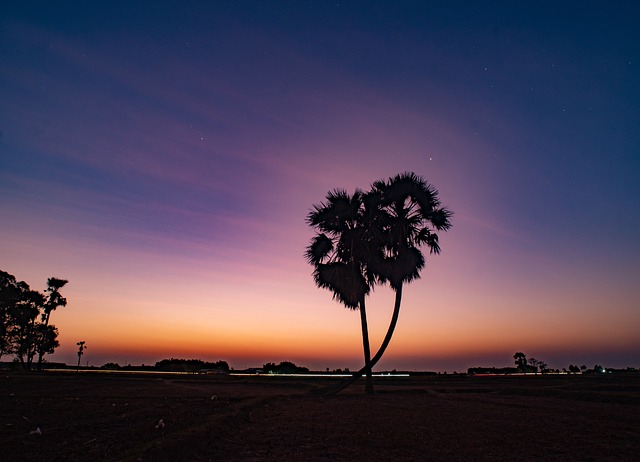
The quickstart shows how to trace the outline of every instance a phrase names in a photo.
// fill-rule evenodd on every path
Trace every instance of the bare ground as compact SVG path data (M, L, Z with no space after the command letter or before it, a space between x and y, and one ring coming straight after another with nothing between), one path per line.
M344 461L362 460L373 461L527 460L640 461L640 375L599 375L508 377L439 376L377 379L375 395L364 395L362 384L357 384L337 395L318 395L313 392L336 379L306 378L210 376L191 375L175 376L56 373L26 374L4 372L0 376L0 461L266 461L273 460Z

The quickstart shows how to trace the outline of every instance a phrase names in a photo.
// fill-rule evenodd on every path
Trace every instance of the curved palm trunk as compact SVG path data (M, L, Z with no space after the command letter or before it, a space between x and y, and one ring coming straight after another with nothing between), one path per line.
M365 393L373 393L373 387L372 370L370 354L370 349L368 331L368 326L366 316L365 304L364 300L361 300L360 305L361 327L362 329L363 345L365 363L365 367L361 370L366 373Z
M378 351L372 360L370 367L372 367L380 360L387 348L393 335L399 317L399 313L401 304L402 294L402 283L396 291L394 309L389 327L384 339Z
M402 294L402 283L396 291L394 309L389 327L381 345L378 351L369 363L365 363L365 366L348 378L341 381L334 385L327 387L322 390L317 390L326 393L337 393L349 386L362 377L366 372L370 373L371 370L379 360L380 360L387 348L393 335L399 316L399 312L401 304Z

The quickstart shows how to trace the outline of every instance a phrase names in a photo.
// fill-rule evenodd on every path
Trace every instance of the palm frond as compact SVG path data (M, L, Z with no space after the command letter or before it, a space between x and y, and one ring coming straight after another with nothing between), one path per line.
M370 291L370 287L360 270L353 265L335 262L333 263L323 264L317 265L316 269L313 274L315 283L319 287L328 289L333 292L333 298L344 304L348 308L353 309L357 309L359 304Z
M353 195L349 195L344 189L334 189L327 194L326 201L318 205L314 205L312 211L308 214L307 223L323 232L336 235L353 226L358 220L361 213L362 201L362 191L356 190Z
M305 257L310 264L317 265L327 258L333 249L333 243L331 239L324 234L317 234L312 240L305 252Z
M451 228L452 225L450 220L453 214L447 207L443 207L432 211L427 215L429 220L437 230L441 231L445 231Z

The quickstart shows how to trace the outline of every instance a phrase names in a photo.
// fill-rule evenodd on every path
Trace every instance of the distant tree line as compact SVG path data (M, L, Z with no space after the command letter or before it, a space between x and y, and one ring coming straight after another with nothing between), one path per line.
M513 357L515 362L516 367L504 367L500 368L492 367L475 367L469 368L467 372L469 375L488 374L503 374L526 373L534 374L539 373L543 374L552 372L559 373L559 369L550 369L546 363L532 358L528 359L524 353L520 352L516 352ZM571 364L568 368L563 368L563 373L582 373L587 374L591 373L620 372L636 372L635 368L629 367L625 369L607 369L600 365L596 364L593 368L589 369L586 365L579 366Z
M160 360L153 365L126 365L122 366L117 363L111 362L106 363L99 368L104 370L137 371L156 371L199 373L206 372L227 373L233 370L226 361L221 360L214 362L208 362L196 359L180 359L172 358ZM271 362L266 363L260 368L250 368L243 371L245 372L272 374L303 374L311 372L307 367L299 366L290 361L283 361L278 364ZM589 370L586 365L578 366L570 365L568 369L562 369L568 373L624 373L637 373L638 369L631 367L620 369L605 368L597 364ZM472 367L467 370L467 374L472 375L485 374L502 375L523 372L517 367ZM387 372L391 374L401 373L416 376L433 376L441 374L440 372L426 371L396 371L395 369ZM351 373L349 368L341 369L335 369L330 371L328 367L324 373L331 374ZM56 365L63 368L67 366L62 363L49 363L48 368ZM545 369L545 373L553 372L558 373L559 369ZM529 366L528 372L533 373L533 367ZM460 375L455 370L452 375ZM447 371L442 374L447 375Z
M121 366L117 363L110 362L103 365L100 369L111 370L149 370L171 372L194 372L210 371L228 373L230 369L228 362L221 360L214 362L208 362L197 359L182 359L173 358L166 359L156 362L154 366Z
M519 372L517 367L513 367L472 367L467 369L467 373L470 375L490 374L497 375L514 374Z
M221 360L214 362L207 362L196 359L178 359L173 358L169 359L164 359L156 363L154 369L161 371L182 372L198 372L204 370L217 370L223 372L229 372L230 368L226 361Z
M309 369L305 367L297 366L292 362L284 361L277 364L271 362L264 364L262 369L264 373L275 374L293 374L308 373Z
M527 359L526 355L521 352L516 352L513 356L515 363L517 367L517 371L523 373L537 373L539 370L542 374L547 371L547 364L534 358Z
M47 282L47 287L43 293L31 289L26 282L16 280L15 276L0 270L0 358L4 355L13 355L16 362L24 369L32 369L36 360L38 369L42 368L43 359L46 354L52 354L59 345L58 338L58 331L54 325L50 324L50 314L59 307L66 306L67 300L58 291L67 284L67 280L50 277Z

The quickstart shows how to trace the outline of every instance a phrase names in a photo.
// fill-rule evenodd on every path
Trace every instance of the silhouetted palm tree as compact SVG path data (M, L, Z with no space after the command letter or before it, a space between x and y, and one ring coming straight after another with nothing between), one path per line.
M314 266L313 278L317 286L331 290L334 298L350 309L360 311L365 366L363 370L367 376L365 390L369 393L373 392L373 384L370 363L370 352L365 304L365 298L370 292L376 279L369 269L367 263L375 246L371 233L372 227L367 224L373 216L362 191L358 190L352 195L341 189L337 189L327 194L325 203L314 205L307 218L308 224L317 229L318 233L312 239L305 253L308 262Z
M433 255L441 252L436 231L447 231L451 226L450 219L453 213L442 205L438 197L438 192L421 177L413 173L408 172L394 176L387 181L381 180L374 183L370 192L364 195L363 203L368 205L368 219L364 222L368 228L369 244L368 253L364 258L370 281L381 283L388 283L395 292L394 308L389 327L379 350L368 364L350 378L332 388L333 391L339 391L355 381L380 360L389 344L398 320L401 303L403 285L419 278L426 261L420 247L425 244Z

